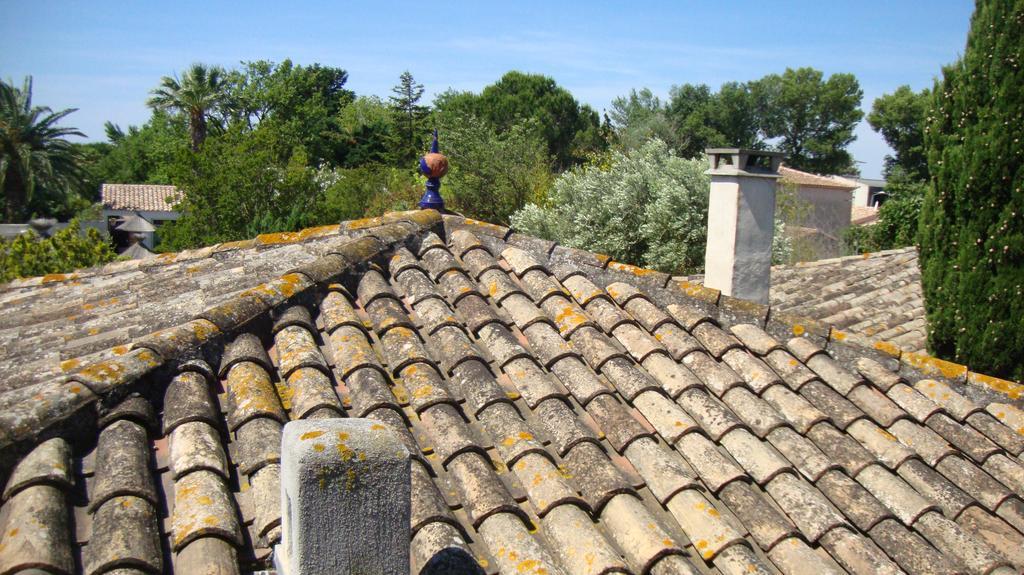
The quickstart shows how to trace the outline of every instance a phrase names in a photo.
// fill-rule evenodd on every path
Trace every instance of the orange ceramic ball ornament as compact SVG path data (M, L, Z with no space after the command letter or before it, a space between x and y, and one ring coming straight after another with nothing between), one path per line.
M442 154L435 152L431 152L423 156L420 161L420 169L423 174L429 178L440 178L446 174L449 166L447 157Z

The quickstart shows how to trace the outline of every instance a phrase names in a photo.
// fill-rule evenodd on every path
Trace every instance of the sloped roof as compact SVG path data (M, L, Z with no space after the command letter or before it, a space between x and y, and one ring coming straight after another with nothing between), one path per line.
M858 187L856 183L840 177L832 176L825 176L809 173L785 166L781 166L779 170L781 177L780 182L784 184L788 183L793 184L821 188L827 188L846 191L850 191Z
M799 313L840 329L891 343L908 352L923 352L926 346L927 327L917 250L915 246L860 255L798 263L794 265L772 267L770 302L773 308L786 313Z
M154 225L142 217L134 214L130 214L121 218L122 223L118 224L115 229L126 232L141 233L149 233L157 231Z
M226 297L151 337L124 336L122 350L60 378L0 395L0 462L21 461L6 478L2 517L44 517L1 532L0 571L34 562L55 570L96 572L129 564L153 571L191 572L202 564L247 571L267 566L271 545L280 539L280 425L291 419L346 416L371 418L400 435L413 457L411 562L415 574L441 549L462 548L468 573L770 573L991 571L1024 569L1020 386L968 372L968 368L874 344L859 337L626 264L463 218L418 211L344 225L314 240L289 238L291 248L253 245L229 256L224 269L243 267L263 250L277 249L260 273L233 275L235 286L250 276L262 285ZM101 291L123 271L58 281L67 289L88 278ZM174 273L187 276L191 260L218 259L215 249L204 258L183 257ZM172 289L168 304L192 296ZM7 289L47 289L24 281ZM276 276L291 256L291 273Z
M122 257L133 259L143 259L155 257L155 254L144 247L141 243L138 242L133 244L119 254Z
M779 312L799 314L828 326L890 344L905 352L926 352L927 328L917 251L914 246L859 255L825 259L772 267L769 297L771 308ZM814 228L787 227L787 232L800 237L822 233ZM676 276L678 280L702 284L704 275Z
M101 185L101 202L104 209L119 210L148 211L173 211L174 204L180 202L183 196L175 186L166 185L105 183Z
M851 208L851 225L864 225L871 224L877 221L879 208L875 207L853 205Z

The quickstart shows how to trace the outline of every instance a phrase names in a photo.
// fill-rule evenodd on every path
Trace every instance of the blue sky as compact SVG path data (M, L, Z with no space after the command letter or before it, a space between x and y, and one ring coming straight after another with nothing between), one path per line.
M863 108L869 110L873 99L905 83L917 89L930 85L943 64L953 61L963 50L973 4L967 0L756 2L531 2L251 2L231 4L212 1L56 2L41 0L0 0L0 77L20 82L23 75L34 75L36 104L80 109L67 120L94 140L103 139L102 123L108 119L124 126L147 121L146 97L160 79L198 61L231 67L244 60L289 58L303 64L317 62L349 70L349 87L358 93L385 96L406 68L427 87L428 98L450 87L477 91L512 69L551 75L581 100L600 110L608 108L613 98L645 85L664 98L673 84L746 81L790 67L811 66L829 73L850 72L857 76L865 93ZM851 149L865 176L878 176L887 147L864 122Z

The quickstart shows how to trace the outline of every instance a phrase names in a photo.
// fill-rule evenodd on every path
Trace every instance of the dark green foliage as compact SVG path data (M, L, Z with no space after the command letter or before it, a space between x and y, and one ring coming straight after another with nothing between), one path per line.
M322 204L317 211L317 217L325 223L336 222L378 215L387 211L415 209L418 201L423 194L424 182L411 171L379 165L368 165L355 168L337 170L329 175L330 181L324 183L326 187Z
M76 209L75 190L82 180L79 150L65 138L72 136L85 136L75 128L57 126L60 121L76 110L67 109L56 112L45 106L32 106L32 81L30 77L25 79L21 89L0 80L0 188L3 192L5 205L4 220L10 222L20 222L34 214L44 216L55 214L64 215L64 211Z
M241 123L248 131L260 126L271 129L304 147L314 165L325 163L336 164L341 162L346 152L344 142L339 133L339 113L354 100L354 93L344 88L349 76L343 69L315 64L308 66L296 65L287 59L278 64L267 61L244 62L242 70L231 72L228 76L222 113L229 125Z
M89 228L83 236L78 220L72 220L67 227L49 238L41 239L32 231L22 234L13 240L0 242L0 282L6 282L18 277L29 277L47 274L63 273L112 261L117 257L108 241L95 229Z
M680 155L690 158L702 157L707 147L731 147L736 146L752 148L764 147L758 133L759 119L755 103L748 84L731 82L723 85L718 93L713 93L708 86L687 84L673 87L666 111L676 133L671 140L667 140Z
M890 198L880 207L878 222L873 226L875 239L877 245L876 250L890 249L909 246L917 243L921 209L927 188L925 183L895 178L887 182L886 189Z
M185 192L185 201L179 206L184 215L175 222L166 224L161 230L162 242L160 249L178 250L228 241L246 239L261 233L293 230L317 223L314 210L321 199L315 171L309 165L309 159L304 149L285 138L280 133L262 126L248 133L239 126L218 137L209 139L199 152L183 151L173 167L172 182Z
M194 63L188 68L180 79L176 75L162 77L160 86L151 91L152 96L146 103L154 109L179 112L188 117L192 151L197 151L207 137L208 119L218 113L225 98L225 89L224 70L217 66L209 67L199 63Z
M874 240L871 226L864 226L852 225L843 231L842 238L844 255L851 255L869 253L879 251Z
M854 130L864 114L859 108L863 93L853 74L834 74L824 81L822 72L811 68L786 69L783 74L768 75L752 84L751 89L758 106L761 133L766 140L779 139L774 149L785 153L787 165L797 169L824 174L855 173L853 158L845 148L855 139Z
M912 181L898 169L891 173L885 189L890 197L880 208L878 221L872 226L850 226L844 234L845 251L851 254L872 252L910 246L918 244L918 234L921 208L928 185L922 182Z
M922 207L921 248L922 277L929 325L929 346L935 354L969 365L974 371L1021 380L1024 376L1024 191L1024 143L1021 133L1024 120L1024 0L978 0L962 60L945 68L934 89L933 109L924 134L932 183Z
M793 167L818 173L850 173L854 171L853 160L846 148L855 138L853 131L863 114L859 109L862 92L856 79L851 74L834 74L825 81L821 72L810 68L799 68L746 83L730 82L723 84L717 93L705 85L686 84L672 88L669 100L664 106L646 89L614 101L612 119L620 145L627 150L635 148L644 137L658 136L681 156L691 158L701 157L707 147L724 147L767 148L772 141L774 149L787 153L787 164Z
M154 111L149 121L141 127L130 126L126 132L111 124L107 132L109 143L85 145L92 148L92 154L88 154L83 166L86 172L86 188L90 199L98 199L99 185L103 183L134 183L171 184L171 167L179 152L188 146L189 131L183 116L172 116L163 111Z
M550 162L544 141L539 135L535 125L529 121L519 122L500 132L487 122L472 115L441 115L441 147L450 160L451 169L443 181L442 193L446 200L447 207L471 217L498 224L507 224L512 213L521 208L528 202L542 203L551 182Z
M671 138L665 141L683 157L694 158L702 156L705 149L722 142L722 136L709 122L710 110L715 106L715 95L707 85L684 84L672 87L666 111L675 132Z
M548 152L558 169L563 169L581 161L587 154L603 147L600 120L597 113L587 105L582 105L565 89L557 85L554 79L546 76L513 71L507 73L497 82L484 88L479 96L467 93L450 92L435 99L435 106L444 114L471 114L488 122L499 132L504 132L524 120L532 120L549 148Z
M761 138L759 130L762 119L759 114L752 83L728 82L721 86L715 98L714 106L712 106L707 115L708 122L720 136L708 142L712 146L736 146L763 150L767 145Z
M422 151L425 131L424 124L430 109L419 104L424 92L424 88L422 84L417 83L410 72L406 71L400 76L400 83L392 89L394 96L389 97L391 108L395 116L395 123L398 134L397 158L400 164L411 164Z
M398 148L398 130L392 110L378 98L371 96L361 96L340 111L338 122L345 153L338 165L347 168L353 168L366 165L391 163L395 156Z
M874 101L872 111L866 118L874 130L880 133L888 144L895 152L895 156L886 156L885 160L887 176L895 168L899 168L912 179L927 180L929 175L924 145L924 129L932 98L931 91L927 88L918 93L913 92L908 85L899 87L894 93L884 95Z

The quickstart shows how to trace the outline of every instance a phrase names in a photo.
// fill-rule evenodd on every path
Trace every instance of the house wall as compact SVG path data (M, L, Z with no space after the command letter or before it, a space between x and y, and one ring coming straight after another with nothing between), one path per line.
M798 186L797 193L799 200L809 206L807 213L802 222L804 227L817 229L820 233L814 239L814 248L818 259L842 256L842 234L851 224L851 209L854 195L849 191L832 188L824 188L808 186Z
M869 196L869 185L862 182L858 182L858 187L853 192L853 205L862 206L868 206Z
M876 179L872 180L855 180L847 178L847 180L857 185L853 193L853 205L860 206L871 207L878 206L878 201L872 197L885 190L885 181Z

